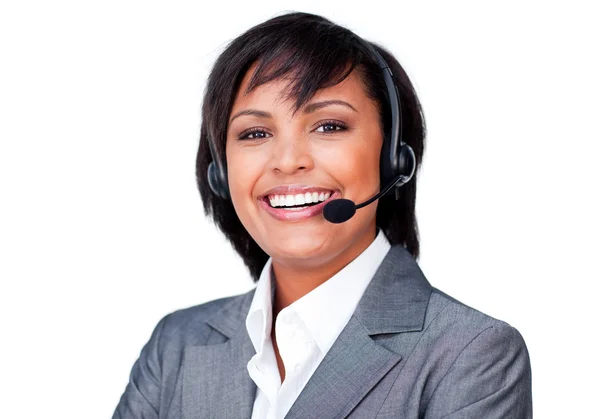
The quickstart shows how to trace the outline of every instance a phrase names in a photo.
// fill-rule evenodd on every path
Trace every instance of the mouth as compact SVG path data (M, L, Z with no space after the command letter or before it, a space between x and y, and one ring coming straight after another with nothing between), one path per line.
M262 198L273 208L279 208L291 210L295 210L317 205L329 199L335 192L328 190L317 191L294 194L271 194Z
M265 211L275 218L282 221L300 221L317 215L321 213L326 203L341 196L340 191L318 188L304 188L300 190L280 191L276 190L259 198L259 204Z

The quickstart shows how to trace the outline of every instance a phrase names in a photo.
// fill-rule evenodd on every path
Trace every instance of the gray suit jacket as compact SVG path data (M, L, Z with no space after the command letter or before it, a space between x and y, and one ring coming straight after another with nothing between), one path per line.
M532 417L530 360L524 340L516 329L463 304L431 286L410 254L401 246L393 246L379 268L362 297L353 315L290 409L286 418L318 419L341 418L421 418L425 419L500 418L524 419ZM169 314L160 321L132 369L129 382L112 419L165 419L250 418L257 388L247 373L246 365L255 352L245 327L245 318L253 296L254 290L244 294L216 300Z

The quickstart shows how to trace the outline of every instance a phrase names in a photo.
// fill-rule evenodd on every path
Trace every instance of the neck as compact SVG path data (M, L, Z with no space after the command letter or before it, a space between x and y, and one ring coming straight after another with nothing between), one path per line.
M273 315L275 318L280 311L328 280L341 270L364 251L375 240L377 228L374 227L361 236L359 240L355 240L338 254L328 260L313 265L302 261L302 263L296 264L285 261L277 261L273 259L272 266L275 283L275 295L273 305Z

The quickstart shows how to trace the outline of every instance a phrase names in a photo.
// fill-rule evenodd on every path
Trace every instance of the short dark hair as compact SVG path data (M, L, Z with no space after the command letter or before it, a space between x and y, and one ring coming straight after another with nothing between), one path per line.
M348 29L335 24L322 16L299 12L293 12L275 17L251 28L228 44L213 66L204 92L200 138L196 162L196 177L206 216L211 217L242 258L256 283L269 256L262 250L242 225L230 200L221 199L210 190L207 177L207 169L212 160L207 137L212 136L220 162L226 167L225 147L230 113L241 82L251 65L257 63L256 70L248 85L247 93L261 85L285 76L292 75L287 98L296 98L296 111L308 102L319 89L336 85L356 69L365 87L365 93L377 103L384 131L390 128L390 114L383 77L375 58L362 39ZM398 201L392 196L385 196L379 202L376 214L376 224L385 234L392 245L401 244L417 259L419 252L419 236L415 210L418 169L413 179L401 188ZM399 91L402 110L402 139L414 149L417 170L420 166L424 151L426 130L424 117L419 100L405 71L391 53L376 44L370 43L388 63Z

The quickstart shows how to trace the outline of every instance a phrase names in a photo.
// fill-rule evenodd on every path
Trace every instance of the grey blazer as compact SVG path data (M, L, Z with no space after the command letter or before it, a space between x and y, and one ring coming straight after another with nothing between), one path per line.
M431 286L410 254L401 246L392 246L362 297L353 315L290 409L286 418L318 419L341 418L394 418L413 419L504 418L519 419L532 418L531 373L528 351L520 333L507 323L495 319L463 304ZM159 322L132 369L129 381L112 419L167 419L251 418L256 388L247 371L246 365L255 352L245 327L245 318L255 290L244 294L216 300L169 314Z

